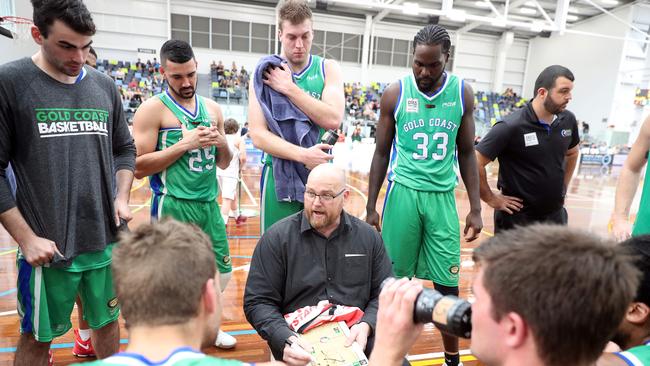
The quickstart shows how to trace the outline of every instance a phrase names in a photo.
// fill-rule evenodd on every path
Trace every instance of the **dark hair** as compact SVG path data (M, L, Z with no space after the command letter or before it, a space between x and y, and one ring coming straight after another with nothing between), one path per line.
M552 65L547 67L540 73L535 82L534 91L534 96L536 96L540 88L543 88L549 90L555 86L555 82L557 78L561 77L565 77L571 81L575 80L573 73L567 68L563 66L559 65Z
M636 293L635 302L642 302L649 306L650 306L650 235L642 235L640 236L636 236L629 239L621 244L624 248L628 249L631 254L635 257L635 266L642 272L642 276L640 284Z
M191 46L187 42L180 40L167 40L162 46L160 51L161 63L163 66L167 60L180 64L185 63L189 61L194 58L194 54Z
M91 45L89 48L89 53L95 56L96 59L98 56L95 50Z
M540 359L548 366L589 364L596 361L608 341L612 338L637 290L639 281L639 271L635 268L632 258L625 249L597 235L563 226L545 225L540 224L506 231L482 243L473 253L473 258L483 271L483 286L492 299L492 317L497 321L510 312L518 313L530 328Z
M450 37L446 29L438 25L434 25L430 24L421 29L414 37L413 46L413 53L418 45L435 45L442 44L442 53L448 53L451 47L451 42Z
M33 21L44 38L48 38L49 28L56 20L60 20L76 32L85 35L95 35L96 29L91 14L85 5L81 0L31 0L33 8Z
M294 25L299 24L308 19L312 19L312 13L306 1L302 0L284 0L281 5L278 12L278 16L279 22L278 26L281 31L282 29L282 25L285 20L290 22L290 24Z
M236 133L239 129L239 125L237 121L233 118L229 118L224 121L224 132L227 134L232 134Z

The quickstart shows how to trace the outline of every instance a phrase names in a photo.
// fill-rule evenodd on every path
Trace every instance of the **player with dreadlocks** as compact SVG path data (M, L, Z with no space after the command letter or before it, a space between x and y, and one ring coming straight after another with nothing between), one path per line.
M460 171L470 202L470 211L466 218L464 232L466 242L477 238L482 228L477 164L473 145L475 128L473 119L474 99L472 88L460 78L445 71L451 45L450 37L445 29L437 25L428 25L420 30L414 38L412 73L389 86L381 98L381 112L376 134L376 148L371 167L366 221L381 231L396 277L415 277L432 281L435 288L441 293L458 295L460 260L460 231L454 192L457 181L454 165L454 156L457 149ZM458 341L456 337L443 334L446 366L459 366ZM388 168L388 186L385 197L382 226L376 208L377 198Z

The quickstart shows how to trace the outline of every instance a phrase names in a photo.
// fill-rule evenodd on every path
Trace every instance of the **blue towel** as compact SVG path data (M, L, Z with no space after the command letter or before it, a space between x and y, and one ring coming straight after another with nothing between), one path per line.
M256 67L254 75L254 86L256 96L266 120L269 130L276 135L293 144L308 148L318 143L319 127L310 121L308 117L299 109L284 95L263 84L264 71L270 66L279 66L285 61L277 55L271 55L262 58ZM272 162L276 194L279 201L296 201L303 202L305 187L309 171L304 165L298 162L273 157ZM284 67L289 67L285 62Z

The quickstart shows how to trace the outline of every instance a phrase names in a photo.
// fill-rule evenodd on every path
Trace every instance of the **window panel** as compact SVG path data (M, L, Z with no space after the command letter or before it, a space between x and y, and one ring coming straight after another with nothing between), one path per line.
M408 48L409 42L405 40L394 39L394 47L393 51L398 53L402 53L404 54L408 53Z
M268 54L269 47L269 43L268 39L259 39L253 38L251 44L251 52L259 53Z
M359 49L344 48L343 51L343 57L342 61L358 63L360 62L360 53Z
M188 31L184 31L172 30L172 35L171 33L172 39L184 41L189 43L189 33Z
M202 32L209 33L210 29L209 30L210 24L210 19L205 17L202 17L192 16L192 30L193 32L197 31Z
M212 48L215 49L230 50L230 41L229 36L219 35L212 35Z
M407 55L405 54L394 53L393 55L393 59L392 64L394 66L403 67L407 66Z
M326 45L329 47L341 47L342 41L342 33L336 32L327 32L326 39Z
M209 48L210 37L209 33L193 32L192 33L192 46L195 47Z
M252 37L263 38L268 39L269 37L269 26L266 24L252 23Z
M233 34L232 39L232 50L235 51L240 51L249 52L249 37L245 37L235 36Z
M352 48L359 48L360 44L360 40L361 36L360 35L350 34L344 34L344 36L343 47Z
M339 61L341 60L341 52L342 52L340 47L336 48L331 48L326 49L326 53L325 57L328 58L330 58Z
M229 35L230 31L230 22L229 20L219 19L212 19L212 33L215 34Z
M392 42L393 40L389 38L377 37L375 42L377 50L381 51L392 52Z
M171 26L173 29L188 30L189 30L189 15L171 14Z
M232 21L232 35L235 36L244 36L248 37L250 33L249 24L248 22Z
M316 30L314 31L313 44L321 44L321 46L324 42L324 31Z
M391 66L391 54L390 52L386 52L378 51L376 55L376 57L375 64Z

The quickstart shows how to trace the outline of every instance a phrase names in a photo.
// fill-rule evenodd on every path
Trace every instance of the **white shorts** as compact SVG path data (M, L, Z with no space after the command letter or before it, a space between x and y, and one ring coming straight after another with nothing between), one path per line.
M227 199L234 200L236 196L237 192L237 187L238 179L233 177L217 176L218 180L219 186L221 193L222 199Z

